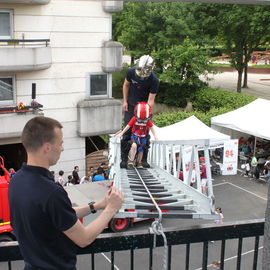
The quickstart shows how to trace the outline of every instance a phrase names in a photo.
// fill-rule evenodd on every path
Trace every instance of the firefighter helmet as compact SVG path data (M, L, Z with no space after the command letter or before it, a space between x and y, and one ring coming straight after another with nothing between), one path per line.
M135 106L134 113L135 117L136 117L138 122L142 122L145 123L151 118L152 114L152 109L150 105L148 103L144 102L140 102Z
M136 69L136 73L141 79L145 79L149 77L150 76L152 71L154 67L154 59L149 55L142 55L137 62Z

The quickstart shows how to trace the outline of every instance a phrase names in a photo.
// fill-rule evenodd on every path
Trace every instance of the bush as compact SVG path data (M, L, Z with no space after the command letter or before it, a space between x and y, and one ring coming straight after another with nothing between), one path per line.
M211 117L212 117L231 111L231 108L225 107L221 107L223 108L212 108L210 111L206 112L197 111L190 113L182 111L166 113L161 113L153 116L153 123L159 127L162 127L176 123L185 119L193 115L195 116L204 123L209 126L211 125Z
M173 124L177 122L181 121L193 115L192 113L189 113L181 111L178 111L176 112L162 113L154 115L153 117L153 121L158 127L162 127Z
M122 70L118 72L114 72L112 76L112 96L115 98L122 98L122 88L125 78L127 71L129 67L127 65L125 66L124 66Z
M191 83L187 80L178 85L171 85L168 83L164 82L160 82L160 85L158 93L156 98L156 102L163 103L169 106L185 107L186 106L188 101L193 100L196 95L197 95L198 91L206 86L204 82L203 82L198 79L194 79Z
M255 100L257 98L256 97L245 95L247 94L235 93L226 91L218 89L204 88L197 92L192 101L192 102L194 109L201 111L206 112L214 108L226 107L231 109L232 110L239 108Z

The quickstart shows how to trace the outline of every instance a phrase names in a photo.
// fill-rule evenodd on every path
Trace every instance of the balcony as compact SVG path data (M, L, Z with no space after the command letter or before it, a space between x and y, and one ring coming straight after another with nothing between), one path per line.
M120 129L122 124L121 122L122 116L121 118L122 112L122 106L120 101L111 98L109 99L87 100L80 101L77 106L78 110L78 134L82 137L99 135L100 134L107 134L114 133Z
M41 70L49 68L51 66L52 62L51 48L49 46L49 39L30 40L22 39L24 40L12 39L5 40L0 40L0 72L7 72L30 71Z
M96 269L114 269L116 265L121 269L193 269L200 269L205 270L209 269L213 257L220 261L220 269L249 269L258 270L261 262L259 242L263 240L264 228L264 220L251 220L239 222L225 223L220 226L206 224L204 225L198 225L188 228L172 228L164 229L164 234L167 240L167 245L164 245L163 237L157 234L156 241L156 247L159 247L159 252L153 247L153 235L147 231L134 231L118 233L111 233L101 234L94 243L83 249L78 249L78 255L89 254L89 260L91 260L91 265L87 260L87 267L92 270ZM17 242L0 243L0 262L6 262L8 269L13 270L11 261L22 260L22 256ZM110 252L109 260L110 264L107 268L100 261L99 253ZM235 265L229 265L228 256L235 259ZM210 241L214 240L215 244L211 247ZM269 269L268 264L262 269ZM245 249L250 249L250 252L246 252ZM160 248L163 247L163 252Z
M12 106L0 107L0 127L1 125L0 134L0 139L11 138L15 138L20 137L25 124L31 119L39 115L43 115L43 112L39 109L43 107L43 105L36 103L31 104L33 105L25 106L21 104L17 106Z
M47 4L52 0L0 0L0 3L15 4L39 4L44 5L42 4Z

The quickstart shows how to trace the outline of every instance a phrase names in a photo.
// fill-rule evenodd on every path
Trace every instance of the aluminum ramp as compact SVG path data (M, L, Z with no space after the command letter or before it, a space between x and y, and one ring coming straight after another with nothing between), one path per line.
M152 141L150 150L148 160L151 165L150 169L120 169L120 138L114 137L110 137L110 148L109 161L111 168L110 175L110 179L114 181L115 186L121 189L125 193L125 198L123 206L115 216L117 218L158 218L161 211L157 211L156 205L162 210L162 218L180 218L193 219L197 218L204 219L217 219L218 217L215 213L215 201L213 192L209 151L210 140L206 139L199 140L157 141ZM202 194L202 187L200 173L198 153L199 149L204 152L206 164L208 196ZM188 175L184 178L184 182L178 179L179 170L188 167ZM193 167L196 175L196 189L190 186ZM184 159L184 153L190 152L189 157ZM187 166L187 164L193 164L193 166Z
M194 218L207 219L216 219L217 217L214 212L214 200L197 191L197 190L190 186L185 184L180 180L170 174L159 168L155 167L156 168L144 169L138 169L134 168L128 169L121 169L117 172L121 175L117 175L115 181L115 185L123 191L125 195L125 199L123 205L114 218L158 218L159 214L149 194L150 193L159 207L162 211L162 218L196 219Z

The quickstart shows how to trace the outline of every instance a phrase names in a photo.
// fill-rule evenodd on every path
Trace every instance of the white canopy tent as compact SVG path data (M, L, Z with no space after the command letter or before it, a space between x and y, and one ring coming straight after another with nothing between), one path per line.
M184 120L168 126L161 128L155 127L156 132L159 140L166 140L166 141L170 140L174 141L179 140L187 141L191 140L210 139L210 147L213 148L222 147L224 140L229 140L230 136L221 133L209 127L202 122L197 118L194 115Z
M211 179L210 163L210 159L208 150L212 148L216 148L223 147L225 141L230 140L230 136L226 135L214 130L206 125L197 118L194 115L184 120L168 126L162 128L154 127L159 141L173 142L176 141L182 141L184 145L176 145L170 149L171 148L166 148L165 152L161 151L158 159L162 161L165 157L168 162L165 166L168 172L172 171L174 176L178 177L177 168L181 168L181 163L183 159L181 157L184 152L185 147L192 146L192 152L190 157L190 164L195 164L196 179L200 179L199 164L198 154L198 150L203 150L207 169L207 176ZM184 182L188 184L191 182L193 166L189 166L188 178L184 179ZM204 141L204 140L209 142L209 146L197 144L196 141ZM177 166L175 157L176 153L179 153L178 165ZM202 188L199 184L198 189ZM172 160L169 162L170 158Z
M211 124L212 128L216 130L229 135L234 138L238 138L244 133L268 140L270 140L270 126L268 123L267 118L270 113L270 100L260 99L260 98L240 108L230 112L211 118Z

